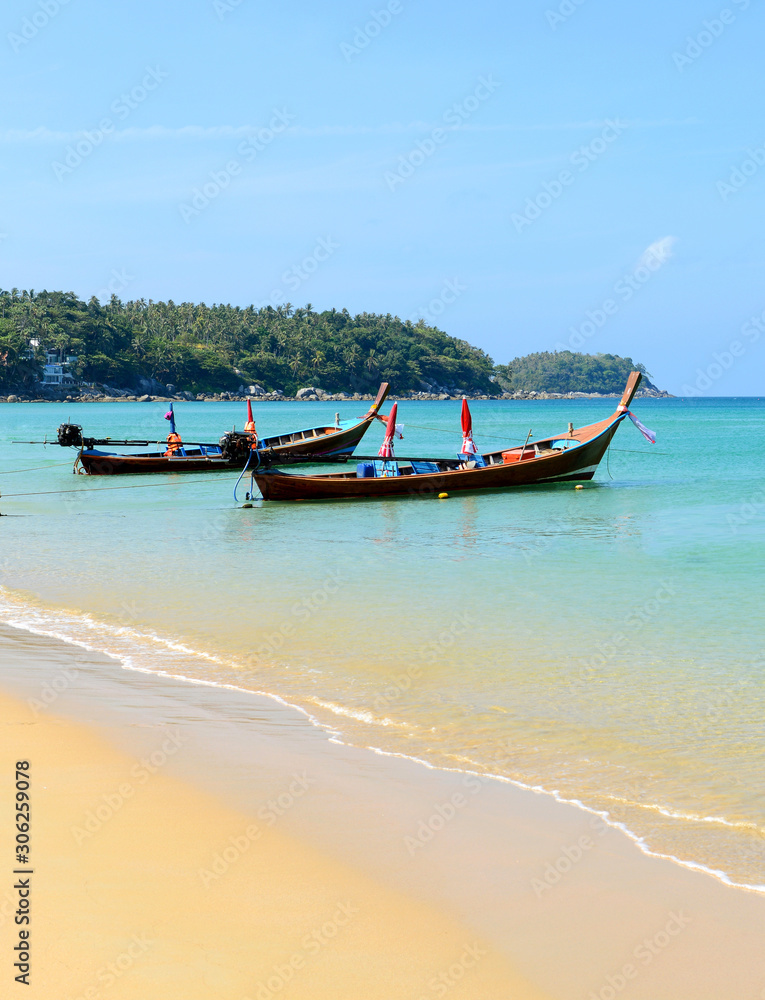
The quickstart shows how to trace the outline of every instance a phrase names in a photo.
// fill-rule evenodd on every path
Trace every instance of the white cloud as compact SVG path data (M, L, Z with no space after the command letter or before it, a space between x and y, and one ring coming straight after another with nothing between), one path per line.
M673 248L678 239L673 236L665 236L655 241L647 247L640 257L638 266L647 266L657 261L662 264L666 262L673 254Z
M586 130L604 127L605 121L590 120L579 122L523 125L506 123L486 124L465 122L459 125L444 125L443 121L428 122L420 121L380 123L375 125L321 125L315 126L295 125L287 127L284 133L308 137L402 134L427 132L438 126L448 131L483 132L508 132ZM255 134L262 125L217 125L209 126L191 125L172 127L158 125L117 129L109 133L108 138L114 141L191 140L203 141L240 138ZM0 132L0 144L39 143L68 143L83 138L84 130L62 131L39 126L33 129L8 129ZM683 124L699 124L695 119L686 119L678 123L669 120L652 122L644 121L627 122L632 127L649 128Z

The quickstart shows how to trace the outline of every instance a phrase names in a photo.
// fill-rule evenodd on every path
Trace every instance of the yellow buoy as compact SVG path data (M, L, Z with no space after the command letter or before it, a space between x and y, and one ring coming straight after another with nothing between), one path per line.
M438 499L447 499L449 495L448 494L448 493L443 492L438 495Z
M584 488L583 485L580 484L575 486L575 489L580 490Z
M246 509L254 507L252 503L246 503L242 505L242 509Z

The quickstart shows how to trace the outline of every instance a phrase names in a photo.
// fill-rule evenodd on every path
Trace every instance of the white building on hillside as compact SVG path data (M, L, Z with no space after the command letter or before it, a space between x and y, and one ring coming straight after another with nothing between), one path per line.
M42 387L65 389L75 388L77 384L76 380L71 371L71 366L77 363L77 356L68 355L64 356L64 351L46 350L46 362L43 369Z

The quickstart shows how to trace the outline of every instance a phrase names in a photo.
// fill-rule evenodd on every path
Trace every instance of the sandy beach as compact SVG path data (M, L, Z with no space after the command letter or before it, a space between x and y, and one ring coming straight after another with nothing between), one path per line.
M541 997L500 953L445 913L387 887L316 849L162 773L166 758L181 750L188 735L172 733L141 761L116 751L94 733L53 716L35 717L25 704L2 697L2 759L5 773L12 774L17 756L30 761L32 795L31 988L25 995L40 997L245 997L260 998L283 994L321 998L427 994L427 981L442 974L464 977L460 995ZM17 941L10 867L2 901L4 952ZM11 802L7 796L2 811L3 831L12 830ZM294 796L304 789L299 776L288 783Z
M683 1000L759 997L765 981L762 895L729 887L711 877L644 854L627 837L581 809L504 782L424 767L416 762L339 744L288 706L247 693L137 673L81 648L2 627L2 766L10 777L16 760L31 761L33 894L30 997L182 997L434 997ZM0 930L6 955L15 943L11 798L1 804L6 860L0 907Z

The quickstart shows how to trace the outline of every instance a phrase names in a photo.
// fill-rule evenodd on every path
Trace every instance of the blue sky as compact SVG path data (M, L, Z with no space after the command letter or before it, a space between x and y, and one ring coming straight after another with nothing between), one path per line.
M246 304L278 301L420 317L487 350L498 363L528 352L568 347L629 355L647 365L660 387L706 395L761 394L765 367L765 121L760 111L765 7L752 1L607 4L605 0L454 3L449 0L265 4L259 0L67 0L5 0L0 18L3 49L0 136L0 286L73 290L76 294Z

